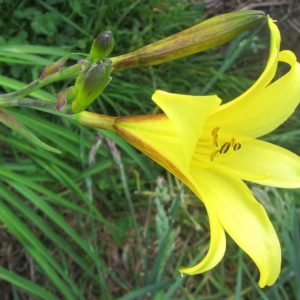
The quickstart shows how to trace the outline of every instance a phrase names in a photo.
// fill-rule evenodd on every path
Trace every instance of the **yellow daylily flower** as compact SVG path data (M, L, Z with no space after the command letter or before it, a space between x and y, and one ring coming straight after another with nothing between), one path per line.
M284 122L294 111L300 100L300 65L291 51L279 51L280 34L276 25L269 19L269 26L271 34L269 58L265 69L257 81L244 93L235 99L223 105L217 96L193 96L174 94L158 90L153 95L152 99L164 112L164 114L139 116L111 117L82 111L78 116L79 122L89 126L113 130L130 143L168 170L186 184L199 198L205 206L209 217L211 236L210 247L205 257L196 266L181 268L180 272L191 275L204 272L214 267L224 256L226 245L225 231L247 253L257 266L260 272L259 286L273 285L279 275L281 263L281 250L277 235L263 207L254 197L242 180L278 187L293 188L300 188L300 157L278 146L256 139L272 131ZM286 74L273 82L279 61L289 64L290 68Z

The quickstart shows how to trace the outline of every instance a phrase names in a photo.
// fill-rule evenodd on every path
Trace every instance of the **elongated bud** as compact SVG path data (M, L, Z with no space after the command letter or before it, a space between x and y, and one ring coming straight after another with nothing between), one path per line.
M102 62L93 64L90 68L81 74L77 79L75 83L75 87L76 97L72 104L72 110L77 113L83 110L100 95L111 79L110 75L112 71L112 66L111 61L106 61Z
M57 111L61 111L65 106L68 102L73 102L74 99L76 95L75 87L73 86L69 86L71 87L68 87L56 94L56 105L55 107Z
M114 47L114 41L113 36L111 31L103 31L105 32L101 32L93 42L90 52L90 60L94 62L96 62L109 57Z
M130 53L112 58L114 70L118 70L159 64L197 53L223 44L233 39L243 32L266 20L266 16L264 12L258 11L248 11L234 12L220 15L207 20L185 30L148 45Z
M40 76L40 79L44 79L44 78L57 72L58 72L61 67L63 67L67 60L67 58L63 58L59 60L52 64L48 65L45 66Z

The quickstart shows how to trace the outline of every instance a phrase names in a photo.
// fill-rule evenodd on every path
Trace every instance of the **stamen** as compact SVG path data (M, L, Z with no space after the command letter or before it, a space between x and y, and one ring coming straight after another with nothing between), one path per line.
M233 137L231 140L231 145L233 148L236 143L236 139Z
M235 151L239 150L241 148L241 144L237 142L238 143L234 144L233 149Z
M220 153L223 154L224 154L229 150L231 143L229 142L225 142L220 149Z
M201 143L204 149L200 149L202 150L197 153L207 157L209 153L210 161L213 162L219 154L228 154L223 156L225 157L219 156L220 160L226 159L230 159L231 155L234 152L240 149L241 145L235 137L233 137L226 141L227 140L220 139L219 141L219 133L220 127L216 127L211 130L212 139L212 144L210 144L209 139L205 138ZM212 145L213 147L215 149L212 149ZM209 144L211 145L207 145L207 143ZM212 150L212 152L209 151Z
M211 163L213 160L219 152L219 150L216 150L212 152L210 156Z
M220 128L218 127L217 127L213 129L211 133L213 137L213 143L217 148L218 146L218 132Z

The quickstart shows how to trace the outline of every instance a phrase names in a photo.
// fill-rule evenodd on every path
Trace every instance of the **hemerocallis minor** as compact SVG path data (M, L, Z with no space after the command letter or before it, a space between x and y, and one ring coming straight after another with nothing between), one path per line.
M293 113L300 100L300 65L291 51L280 51L280 34L276 25L270 18L268 22L271 34L270 45L270 52L267 64L259 79L244 93L235 99L223 105L217 96L194 96L174 94L158 90L153 95L152 100L163 110L164 114L136 116L114 117L87 112L83 112L77 115L79 122L85 125L112 130L165 168L177 177L193 191L205 205L209 217L211 237L209 250L204 258L194 266L180 269L180 272L191 275L204 272L214 267L223 258L226 246L226 233L247 253L257 266L260 272L259 286L273 285L279 275L281 264L281 250L278 238L264 208L255 198L243 180L271 186L286 188L300 188L300 158L291 152L273 144L257 139L277 128ZM279 61L290 65L289 71L277 80L273 81Z

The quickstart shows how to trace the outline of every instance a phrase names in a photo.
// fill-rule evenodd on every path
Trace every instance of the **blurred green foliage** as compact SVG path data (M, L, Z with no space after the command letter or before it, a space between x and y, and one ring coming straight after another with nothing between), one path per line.
M61 155L54 154L32 145L18 134L0 126L1 163L0 174L0 291L3 299L156 299L271 299L300 299L299 224L299 191L276 190L268 187L253 186L253 191L265 206L278 232L283 248L283 269L279 280L273 287L262 290L257 287L258 272L254 265L229 239L226 257L215 269L202 275L183 278L177 271L180 265L191 263L194 258L199 259L205 254L209 241L209 226L205 210L199 201L179 182L113 134L80 127L69 120L37 111L21 108L8 110L22 123L44 141L61 151ZM116 44L113 55L125 53L194 24L205 18L205 6L199 1L85 0L56 0L16 1L0 0L0 84L3 93L14 90L38 77L43 66L70 52L88 51L92 41L100 31L109 30L113 32ZM262 34L257 37L242 36L225 47L159 66L114 74L112 82L90 109L114 115L152 113L157 110L150 101L151 95L156 88L174 92L196 94L217 94L222 98L228 100L243 92L258 76L265 62L262 57L267 57L267 38ZM296 114L282 128L266 138L298 152L300 139L299 118ZM37 98L50 100L69 83L57 83L33 94Z

